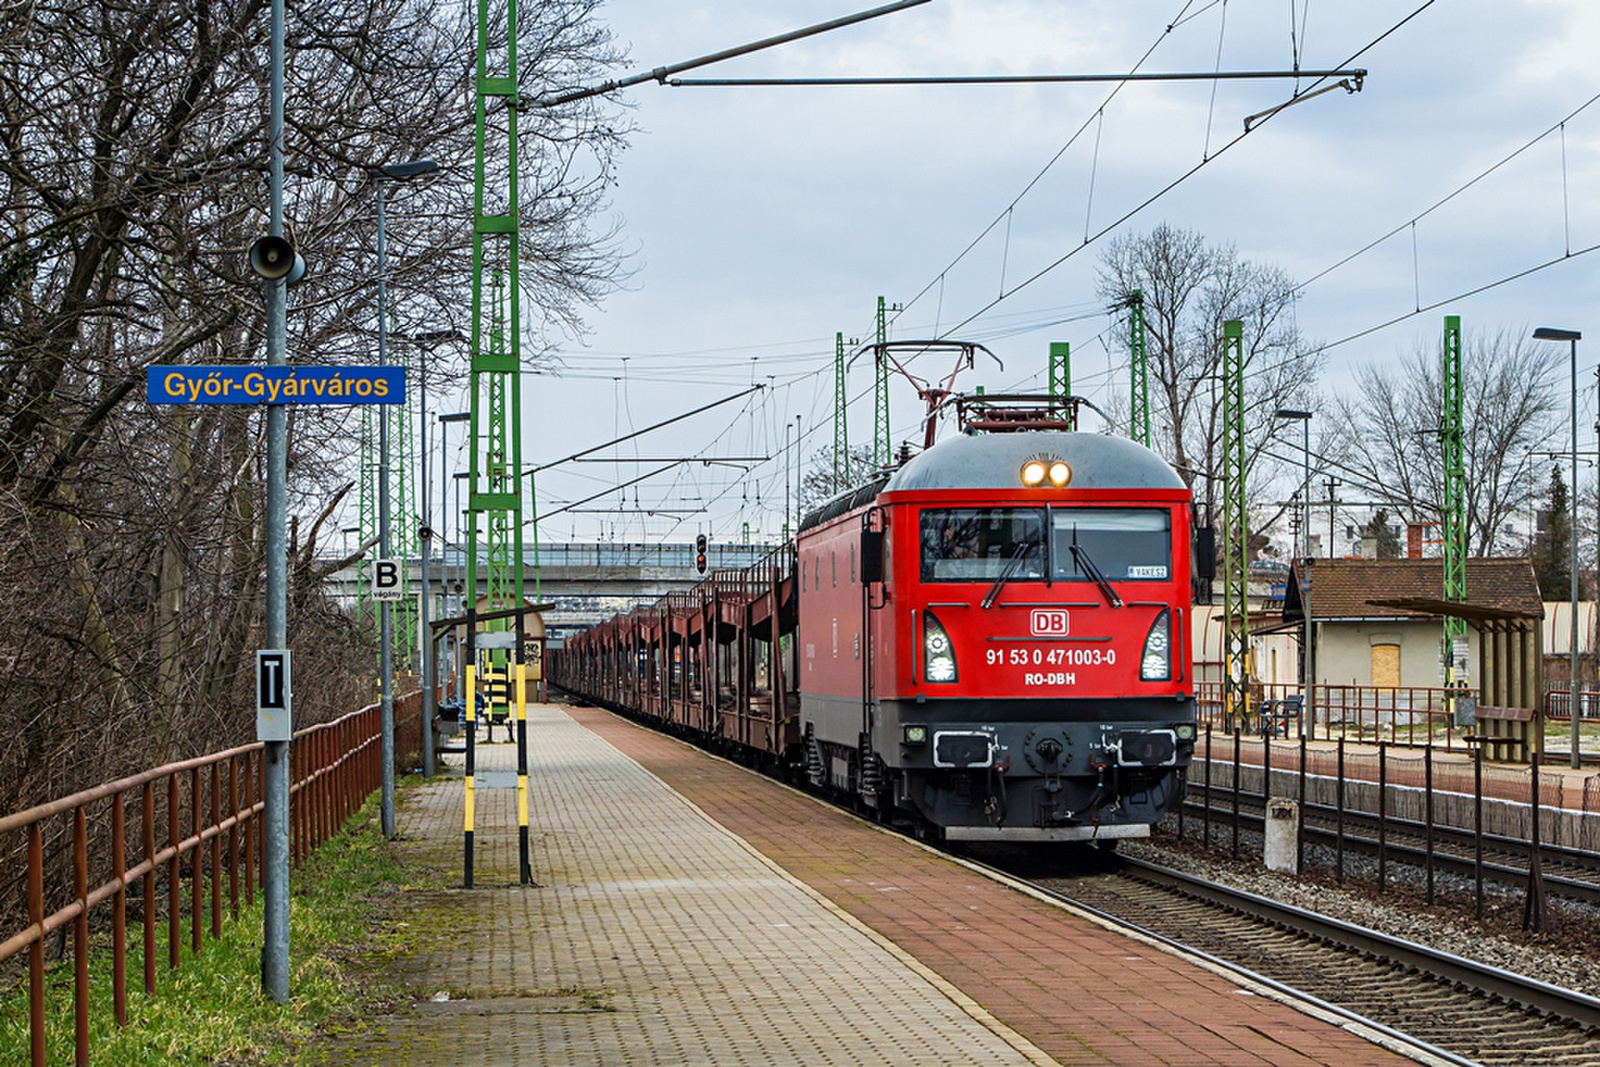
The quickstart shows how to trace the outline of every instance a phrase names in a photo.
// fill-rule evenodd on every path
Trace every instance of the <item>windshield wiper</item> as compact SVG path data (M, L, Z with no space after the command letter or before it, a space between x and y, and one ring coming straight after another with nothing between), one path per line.
M1006 582L1015 574L1024 558L1034 549L1040 547L1041 541L1030 541L1020 544L1008 561L1001 573L980 603L981 609L987 609L992 606Z
M1125 606L1124 602L1083 548L1075 540L1070 546L1070 551L1079 568L1088 575L1099 587L1112 608L1121 608Z

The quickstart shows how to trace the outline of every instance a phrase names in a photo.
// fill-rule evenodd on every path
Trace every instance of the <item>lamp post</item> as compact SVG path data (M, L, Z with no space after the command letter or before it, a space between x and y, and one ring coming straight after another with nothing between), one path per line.
M447 444L447 428L449 424L468 420L470 412L450 412L439 414L441 459L440 463L441 483L441 505L445 504L449 486L446 469L448 453ZM434 673L426 678L425 684L435 691L437 686L437 646L434 636L425 629L425 657L424 662L425 676L430 665ZM445 559L443 535L449 523L442 523L440 528L441 540L441 588L443 592L441 598L441 614L447 610L447 579L448 571ZM423 452L423 465L427 466L428 458L425 446ZM457 550L459 554L459 542L457 538Z
M1312 417L1312 412L1297 409L1279 408L1273 413L1276 418L1287 420L1300 420L1303 426L1303 476L1300 494L1302 509L1301 533L1302 545L1299 554L1303 557L1309 556L1309 422Z
M382 772L381 829L385 837L393 837L395 833L394 733L392 639L393 623L391 601L383 600L380 606L380 679ZM386 341L387 337L386 252L384 215L384 181L405 181L440 170L440 165L430 159L370 168L367 173L374 186L376 206L379 364L387 365ZM380 419L379 448L379 486L378 490L380 555L387 560L391 552L389 482L389 418L386 412Z
M421 487L420 522L418 531L420 584L419 615L423 685L421 719L423 775L431 778L435 772L434 723L437 712L437 694L433 642L430 630L430 599L431 593L430 566L432 530L430 498L430 469L428 459L427 357L435 345L447 340L460 339L460 334L454 329L413 334L409 340L418 345L420 355L419 372L420 447Z
M1303 430L1303 474L1300 496L1302 513L1300 527L1301 543L1297 548L1299 563L1290 573L1298 580L1310 552L1309 455L1309 424L1313 412L1299 409L1279 408L1274 411L1274 418L1301 421ZM1302 594L1302 627L1299 672L1302 691L1301 716L1307 715L1308 696L1311 629L1308 607Z
M468 569L465 552L468 547L465 543L464 519L467 512L462 506L461 496L463 484L471 478L471 471L458 471L451 474L455 487L455 513L454 518L459 572L457 585L461 595L460 613L464 615L469 597L475 601L475 590L470 591L466 589L466 584Z
M1580 709L1578 691L1578 604L1577 510L1577 344L1582 335L1580 331L1560 328L1540 327L1533 332L1533 338L1538 340L1565 341L1570 342L1571 393L1570 431L1571 435L1571 474L1569 546L1570 590L1569 708L1571 728L1571 745L1570 766L1575 769L1581 767L1580 748Z

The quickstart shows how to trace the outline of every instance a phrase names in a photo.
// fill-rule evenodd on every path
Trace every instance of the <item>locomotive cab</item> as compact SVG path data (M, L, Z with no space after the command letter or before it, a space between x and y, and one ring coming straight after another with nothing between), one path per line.
M1069 841L1139 836L1181 800L1182 777L1195 748L1195 707L1187 641L1191 572L1189 494L1169 466L1141 445L1108 436L1060 432L1023 432L953 438L928 450L891 475L870 508L842 514L800 534L802 633L844 636L849 655L840 659L840 636L821 649L807 638L801 665L801 712L814 780L859 794L882 811L933 828L950 840ZM854 583L848 591L830 585L829 564L848 546Z

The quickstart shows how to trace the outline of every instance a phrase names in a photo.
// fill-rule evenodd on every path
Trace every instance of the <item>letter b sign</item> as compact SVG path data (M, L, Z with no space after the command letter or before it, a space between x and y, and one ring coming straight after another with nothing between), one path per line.
M374 561L373 582L373 597L380 601L398 601L402 599L403 594L399 561L386 558L379 558Z

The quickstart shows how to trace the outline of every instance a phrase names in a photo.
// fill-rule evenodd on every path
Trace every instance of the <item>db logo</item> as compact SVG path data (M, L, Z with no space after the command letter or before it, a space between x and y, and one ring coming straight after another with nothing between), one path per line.
M1031 633L1035 636L1066 636L1069 632L1069 616L1067 610L1055 609L1034 609L1031 614Z

